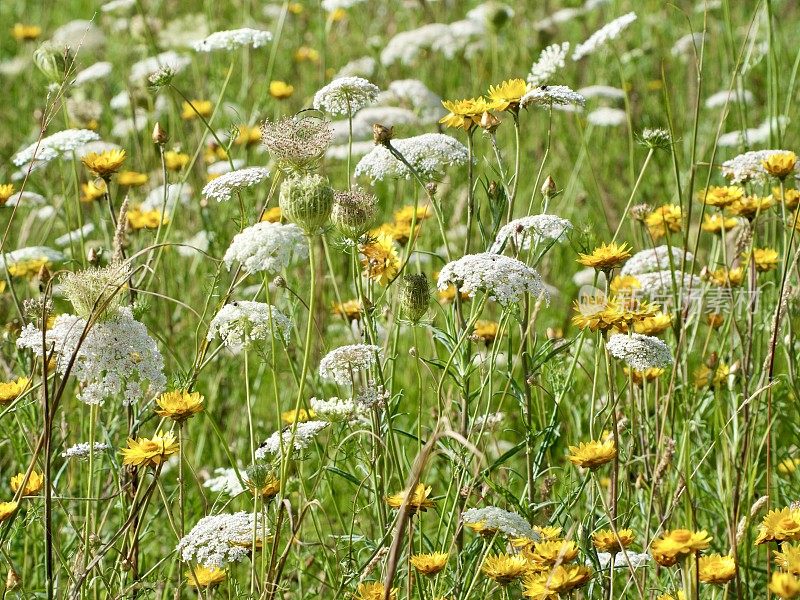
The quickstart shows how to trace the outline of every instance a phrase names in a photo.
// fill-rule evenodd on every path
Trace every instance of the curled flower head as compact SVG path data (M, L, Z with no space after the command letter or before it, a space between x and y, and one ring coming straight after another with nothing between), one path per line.
M330 122L311 112L304 112L296 115L273 121L264 121L261 126L261 136L262 142L271 156L275 159L281 169L297 172L304 172L316 166L327 150L333 137L333 133Z

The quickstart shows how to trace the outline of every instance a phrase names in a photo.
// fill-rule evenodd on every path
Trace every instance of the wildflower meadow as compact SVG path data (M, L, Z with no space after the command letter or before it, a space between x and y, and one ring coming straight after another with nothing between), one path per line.
M799 6L795 0L216 0L0 0L0 599L502 600L731 600L800 598L800 219Z

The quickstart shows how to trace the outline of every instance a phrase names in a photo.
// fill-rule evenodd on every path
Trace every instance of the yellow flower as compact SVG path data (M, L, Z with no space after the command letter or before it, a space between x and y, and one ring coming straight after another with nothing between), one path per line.
M448 553L435 552L427 554L418 554L410 557L410 562L419 573L426 576L433 576L440 572L446 567L449 555Z
M26 391L30 383L29 379L25 377L20 377L15 380L0 382L0 404L5 404L17 399L25 391Z
M22 492L22 496L32 496L38 494L41 490L44 484L44 479L43 475L33 470ZM10 479L10 487L15 493L18 492L25 478L25 473L19 473Z
M294 409L282 412L281 414L281 418L284 423L290 424L294 424L295 420L299 423L303 423L313 419L317 416L313 410L301 408L296 411Z
M645 223L651 235L654 239L658 239L664 236L669 232L680 232L682 225L682 210L679 205L671 204L667 204L659 207L652 211L645 219Z
M543 541L554 540L560 538L562 531L562 527L546 526L542 526L534 525L532 528L534 532L538 534Z
M761 197L753 196L746 196L734 202L727 208L731 215L743 217L751 220L768 209L775 205L775 200L770 196Z
M251 493L260 495L263 499L267 500L276 496L280 490L280 480L275 477L271 472L265 478L263 482L257 490L256 485L253 481L248 479L247 483Z
M635 537L631 529L618 529L615 534L613 530L609 529L597 530L592 535L592 541L596 549L602 552L616 553L629 546L635 541Z
M18 503L13 501L8 502L0 502L0 523L10 518L16 511L18 507Z
M634 323L634 332L641 334L654 336L664 332L672 326L672 319L671 315L660 312L655 315L643 319Z
M20 23L16 23L11 31L13 38L17 41L28 41L37 39L42 34L42 28L36 25L29 25Z
M215 567L209 567L201 565L197 565L184 573L188 585L198 588L212 588L223 582L226 578L227 574L225 570Z
M173 150L169 150L164 153L164 158L167 169L173 171L178 171L185 167L190 162L190 155Z
M514 110L518 108L521 98L529 91L529 87L526 81L522 79L509 79L496 86L490 86L488 94L490 110L495 110L504 111L509 109Z
M265 210L262 216L261 221L275 223L280 222L282 215L281 210L279 206L275 206Z
M776 564L782 569L787 571L795 575L800 575L800 544L783 544L780 551L773 552Z
M783 196L783 202L787 209L793 210L800 205L800 190L791 188L789 189L784 189ZM776 203L781 201L781 192L780 187L774 187L772 190L773 197Z
M155 411L160 417L169 418L179 423L181 423L203 410L203 396L197 392L190 392L183 390L167 391L160 395L156 401L159 408Z
M155 229L159 227L159 224L163 225L169 223L169 218L166 214L162 217L160 210L142 210L137 207L127 211L127 218L128 224L133 230L148 229Z
M471 338L474 341L483 341L487 346L492 344L496 339L499 329L499 323L493 321L477 320Z
M603 296L599 296L575 301L574 308L577 314L572 318L572 323L582 330L588 328L592 331L600 330L605 331L615 328L620 328L625 326L624 319L625 315L623 310L619 306L615 299L607 299Z
M557 539L544 541L534 542L532 546L522 549L522 553L528 562L532 570L539 571L549 570L553 565L567 563L572 561L577 557L578 551L576 544L572 541L560 540Z
M793 152L788 151L786 152L780 152L771 154L767 159L762 161L762 165L767 172L772 176L782 180L794 172L797 161L797 155Z
M588 254L579 254L580 258L576 260L581 264L588 267L592 267L598 270L607 271L619 266L631 256L630 248L627 243L617 244L613 242L609 244L603 243Z
M694 383L697 388L701 388L707 386L714 388L718 387L726 382L731 372L730 367L725 363L720 362L713 371L709 366L704 364L698 367L694 373Z
M190 101L184 101L182 104L181 119L186 120L193 120L199 117L207 118L211 116L213 112L213 106L212 101L200 99L193 99Z
M363 583L358 585L358 592L356 596L353 596L358 600L383 600L385 588L383 583L377 582L371 583ZM391 588L389 596L389 600L397 600L398 588Z
M290 98L294 92L294 86L279 80L270 81L269 88L269 93L272 97L280 100Z
M738 286L742 283L744 275L744 271L742 267L728 268L723 267L710 272L709 275L709 279L712 284L719 287L734 287Z
M3 206L14 193L14 184L0 184L0 206Z
M753 248L753 257L757 271L765 272L776 268L779 261L778 258L778 252L771 248ZM743 252L743 258L747 258L747 254Z
M131 187L137 187L146 184L148 181L148 176L147 174L134 171L121 171L117 177L117 182L119 185Z
M251 127L246 125L239 125L237 129L237 136L234 141L234 144L248 146L261 142L261 131L259 127L255 126Z
M769 584L769 590L782 599L789 600L800 597L800 578L788 573L773 572Z
M511 555L502 553L495 555L487 555L480 569L485 575L499 584L504 586L521 577L529 571L529 567L526 559L520 555Z
M710 206L721 207L725 207L743 198L744 196L744 188L737 186L713 186L704 191L698 193L699 200Z
M755 544L758 545L772 541L781 542L789 540L793 541L800 540L800 509L787 507L782 509L769 511L761 523Z
M412 514L418 511L426 512L428 508L434 507L434 502L428 498L431 491L431 486L426 486L422 483L418 483L414 489L408 501L408 505L409 509ZM399 509L409 494L410 490L404 490L386 498L387 504L392 508Z
M161 432L157 432L153 438L141 438L135 439L129 438L127 442L127 447L121 450L123 457L123 464L140 467L150 466L155 467L165 462L168 457L178 452L180 448L173 433L170 431L165 433Z
M15 262L7 267L7 270L10 276L24 278L31 278L37 275L43 267L47 267L52 263L45 257L41 257L22 261Z
M371 237L377 237L381 235L385 235L401 245L405 244L412 237L411 222L393 222L391 223L385 223L369 232ZM415 232L419 230L419 224L416 225Z
M582 468L595 469L613 460L617 455L617 451L616 446L613 440L601 441L592 440L588 442L582 442L577 446L569 446L570 454L567 458L570 462Z
M588 582L591 577L591 571L583 565L571 566L559 565L552 570L534 574L523 582L523 595L536 600L555 600L561 595L565 595Z
M432 217L433 215L429 205L418 206L415 211L414 205L406 205L393 213L393 218L395 223L406 223L410 226L415 219L417 223Z
M698 566L699 578L701 582L721 585L726 583L735 577L737 568L736 562L733 557L728 555L722 556L719 554L712 554L699 558Z
M478 98L468 99L453 101L442 101L444 108L450 112L438 121L446 127L457 128L468 130L475 126L479 126L483 114L490 110L490 106L482 96Z
M332 313L345 318L349 323L361 319L362 303L358 300L353 299L340 303L334 303L332 309Z
M785 475L794 473L800 465L800 458L792 458L791 457L780 461L777 467L778 472Z
M616 275L611 281L609 288L610 292L614 295L631 295L634 290L641 289L641 283L634 275Z
M293 2L288 5L288 9L292 14L297 15L301 14L305 11L303 5L299 2Z
M337 8L331 12L329 17L332 22L337 22L341 21L346 17L347 13L344 8Z
M400 267L400 259L393 242L392 238L384 234L380 234L374 240L360 246L360 250L363 257L361 263L364 268L365 275L369 278L378 281L381 285L385 285L393 279L399 271Z
M99 153L95 152L91 152L85 155L82 159L82 163L86 166L89 171L102 178L107 178L114 173L118 171L126 159L126 151L119 149L111 149Z
M651 554L656 562L663 566L670 566L675 564L679 558L708 548L712 539L705 530L696 532L686 529L677 529L670 531L666 531L651 544Z
M296 62L302 62L306 61L316 63L319 61L320 56L318 51L310 47L302 46L296 50L294 54L294 58Z
M735 218L725 217L721 214L705 214L701 228L703 231L714 234L720 234L731 230L737 226L738 222Z
M678 591L675 597L669 594L664 594L658 597L657 600L685 600L685 596L683 592L684 591Z
M638 370L625 367L624 370L625 374L631 378L634 384L641 385L645 382L655 381L663 375L666 369L661 368L649 368L643 371Z
M81 185L82 194L81 199L82 202L90 203L104 196L106 192L106 183L102 180L98 180L96 181L90 181Z

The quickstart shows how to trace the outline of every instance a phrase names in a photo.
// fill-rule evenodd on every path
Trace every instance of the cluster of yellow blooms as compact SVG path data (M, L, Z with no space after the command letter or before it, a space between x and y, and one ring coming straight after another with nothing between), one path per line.
M442 101L444 108L449 111L439 122L447 127L458 128L470 131L477 127L481 127L485 129L494 129L501 123L490 111L508 111L515 115L518 111L521 99L531 89L528 83L522 79L511 79L494 86L490 86L487 96L453 101Z

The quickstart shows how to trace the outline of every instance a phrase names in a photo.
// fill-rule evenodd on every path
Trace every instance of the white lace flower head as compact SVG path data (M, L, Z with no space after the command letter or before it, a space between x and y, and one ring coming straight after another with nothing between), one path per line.
M565 67L565 60L570 48L570 42L552 44L543 49L538 59L532 66L529 74L527 78L528 83L533 87L537 87L547 83L559 71Z
M288 343L291 335L291 320L275 307L264 303L249 301L236 301L225 305L212 319L207 336L209 340L219 337L224 345L234 350L249 346L252 342L269 339L272 335L277 340Z
M458 291L473 297L479 291L485 291L490 299L504 305L521 302L527 292L538 298L543 293L548 300L548 295L538 272L517 259L493 253L480 253L465 256L449 263L440 271L438 279L438 289L443 291L453 284Z
M31 144L14 155L12 162L18 167L35 163L40 166L78 149L91 142L101 140L96 132L85 129L68 129L53 134Z
M272 39L272 34L267 31L258 30L250 28L242 28L240 29L230 30L214 32L203 40L196 42L192 44L193 49L198 52L209 52L225 50L234 50L243 47L259 48L267 45Z
M518 513L509 511L493 506L481 508L473 508L466 511L462 514L462 522L468 525L476 525L482 530L501 533L509 537L518 538L538 539L537 535L532 529L529 523Z
M256 515L244 511L235 513L225 513L203 517L180 541L176 548L183 561L196 563L203 566L222 568L228 563L239 562L250 554L254 533L257 542L262 539L263 527L255 527Z
M606 345L608 352L614 357L623 361L629 366L638 371L644 371L650 368L662 368L670 366L673 362L672 354L668 346L663 341L656 337L634 333L630 334L615 334L610 337Z
M226 201L230 199L233 193L238 190L256 185L268 178L270 174L268 169L260 167L249 167L226 172L207 183L202 190L202 196L214 199L218 202Z
M543 85L534 88L525 94L520 101L520 105L524 108L531 106L552 106L557 105L564 106L569 105L582 106L586 103L584 97L567 86L561 85Z
M443 134L429 133L408 138L391 140L392 145L418 173L424 180L434 179L448 167L466 164L469 155L466 147L456 139ZM377 145L359 161L355 169L355 177L365 176L374 182L392 178L412 178L412 173L404 163L394 157L386 147Z
M308 256L308 242L300 228L293 224L288 224L261 222L247 228L235 236L225 254L223 260L229 270L234 262L239 262L244 270L249 273L262 272L276 274L283 270L291 264L293 260L302 259Z
M572 228L572 224L567 220L554 215L542 214L523 217L512 221L501 227L489 252L498 253L511 242L516 250L526 250L537 245L544 240L562 241Z
M362 108L374 102L377 98L380 91L378 87L364 78L354 76L337 78L316 92L313 101L313 108L335 115L352 115Z
M296 425L296 430L292 433L292 426L287 426L281 431L276 431L264 442L259 447L255 453L256 460L262 461L266 459L268 455L273 455L277 458L281 457L284 448L288 448L290 444L293 449L290 454L296 455L307 449L311 445L318 434L330 425L328 421L315 421L298 422Z
M615 39L631 24L638 18L635 12L630 12L608 23L594 33L584 42L576 46L572 59L577 61L584 57L597 51L610 41Z
M620 275L638 275L652 272L672 269L681 267L684 256L687 263L692 262L694 257L692 253L675 246L662 245L651 249L646 249L636 253L630 258L626 262L620 270Z
M375 345L363 344L353 344L339 347L331 351L320 361L319 370L320 376L324 379L344 385L353 383L353 379L358 372L369 370L381 357L381 348Z

